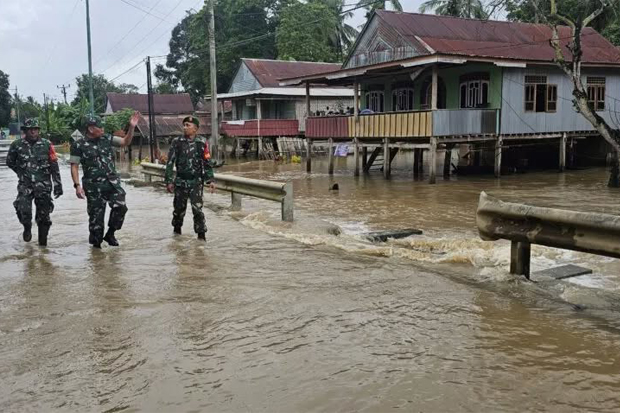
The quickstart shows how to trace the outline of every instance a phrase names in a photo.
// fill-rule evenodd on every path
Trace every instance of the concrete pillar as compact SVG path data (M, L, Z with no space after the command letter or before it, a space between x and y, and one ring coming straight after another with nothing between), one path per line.
M334 149L333 138L329 138L328 141L328 171L329 175L333 175L334 171Z
M433 110L437 110L438 104L438 69L436 64L432 68L432 79L431 90L432 94L431 99L431 109Z
M559 149L559 171L563 173L566 169L566 154L567 138L567 134L563 132L562 138L560 138Z
M431 136L430 140L429 157L429 184L436 184L436 169L437 147L437 138Z
M305 95L306 101L306 116L309 117L310 117L311 109L310 90L310 86L309 82L307 82L305 83L306 89L306 97Z
M384 155L383 164L383 170L384 178L389 180L391 173L390 151L389 144L389 139L385 137L383 144L384 146L383 151Z
M511 241L511 250L510 273L517 275L524 275L528 279L530 279L530 269L531 247L531 243L523 242Z
M358 138L354 138L354 165L355 163L354 172L354 176L358 176L360 175L359 164L359 140Z
M312 141L311 139L307 139L306 154L306 169L307 173L311 173L312 169L311 154L312 156Z
M259 136L257 139L257 154L259 159L261 159L263 155L263 148L262 137Z
M495 145L494 168L494 173L496 178L500 178L501 174L502 152L502 150L503 140L501 136L498 136Z
M444 179L449 179L450 177L451 166L452 150L452 146L450 145L446 145L446 147L444 157L444 162L443 175Z

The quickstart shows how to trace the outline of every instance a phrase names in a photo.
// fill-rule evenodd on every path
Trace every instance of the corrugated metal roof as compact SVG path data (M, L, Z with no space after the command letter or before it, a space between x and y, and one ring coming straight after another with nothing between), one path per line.
M153 97L154 113L159 114L179 114L190 115L195 111L189 94L185 93L179 94L155 94ZM138 111L142 113L148 113L148 94L131 94L107 93L107 99L113 111L117 111L126 108L130 108Z
M341 65L336 63L302 62L256 59L243 58L242 60L257 79L263 87L279 87L279 79L298 77L328 72L340 69Z
M432 48L435 53L468 56L544 61L552 61L554 57L554 49L548 44L553 31L545 24L534 24L514 22L467 19L445 16L377 10L377 15L381 20L381 24L385 24L399 32L413 46L422 54L434 54L425 48L420 47L420 40ZM592 28L587 28L582 32L583 63L620 63L620 51ZM571 56L567 46L572 36L569 27L559 27L559 37L566 57L569 61Z
M162 137L179 136L183 134L183 126L182 121L185 116L171 116L155 115L155 129L158 137ZM210 116L206 116L196 115L200 123L198 134L205 136L211 134L211 121ZM140 118L137 126L140 132L144 136L149 136L150 132L150 129L147 116L142 115Z

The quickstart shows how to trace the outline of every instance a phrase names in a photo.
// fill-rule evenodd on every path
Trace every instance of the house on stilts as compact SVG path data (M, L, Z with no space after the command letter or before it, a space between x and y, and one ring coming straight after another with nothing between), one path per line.
M272 147L278 137L297 137L304 134L308 114L330 116L340 113L344 114L353 107L353 90L349 87L315 87L312 92L312 103L308 106L305 101L305 89L300 85L284 87L279 84L281 78L310 76L323 72L338 70L341 64L242 58L227 94L218 94L218 100L232 101L232 119L220 123L220 131L224 135L235 139L239 151L246 152L250 146L255 147L261 157L264 147Z
M355 114L342 116L313 116L306 120L305 134L310 154L313 142L327 140L330 146L337 142L354 142L355 174L360 174L360 156L363 170L367 172L376 159L383 158L383 174L389 178L392 159L401 147L414 148L414 176L420 172L425 152L428 157L430 184L436 181L438 151L444 153L444 175L449 176L453 150L474 155L467 158L470 164L488 162L498 178L507 167L521 167L545 148L561 171L591 143L598 146L603 140L593 127L572 105L572 82L554 63L554 49L550 46L551 30L547 25L465 19L452 17L378 10L370 18L341 68L330 72L285 78L279 84L285 87L306 85L306 106L311 107L315 85L335 87L353 87ZM600 116L616 128L620 127L620 51L593 29L587 27L582 34L583 57L582 75L592 105ZM571 34L568 27L559 27L560 40L566 59L571 60L569 45ZM333 156L328 170L333 174ZM311 157L306 167L311 171Z

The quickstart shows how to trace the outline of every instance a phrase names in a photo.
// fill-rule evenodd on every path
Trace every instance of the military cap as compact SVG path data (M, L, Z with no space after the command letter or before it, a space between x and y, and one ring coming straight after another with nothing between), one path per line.
M28 118L30 119L26 119L24 123L21 127L22 130L31 129L40 129L39 122L40 121L36 118Z
M198 126L199 128L199 119L196 117L191 115L186 117L183 120L183 124L186 122L190 122L195 124L197 128Z
M89 127L90 126L95 126L99 128L103 128L103 122L101 118L93 115L94 116L87 116L84 121L83 125L85 129Z

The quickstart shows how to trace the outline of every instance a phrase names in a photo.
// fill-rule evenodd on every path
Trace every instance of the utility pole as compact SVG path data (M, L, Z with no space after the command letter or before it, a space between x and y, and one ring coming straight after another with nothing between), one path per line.
M92 116L95 114L94 107L93 79L92 66L91 36L89 10L89 0L86 0L86 12L87 34L88 57L89 75L89 88L90 110L90 115Z
M146 60L147 78L148 107L149 115L149 141L151 162L154 163L155 161L154 146L154 142L156 138L155 124L154 119L154 109L153 96L151 74L151 60L149 55Z
M216 55L215 36L214 9L214 4L215 0L205 0L205 3L208 3L210 17L209 18L208 31L209 35L210 61L210 77L211 99L211 151L216 161L220 161L219 135L217 91Z
M46 117L46 132L48 139L49 137L49 106L47 98L47 96L44 92L44 101Z
M16 86L15 88L15 94L16 108L18 125L21 126L20 111L20 104L18 92L18 88Z
M64 101L66 105L67 103L67 94L66 89L71 87L69 86L71 85L66 85L65 87L64 83L62 86L57 86L58 89L61 89L64 97Z

